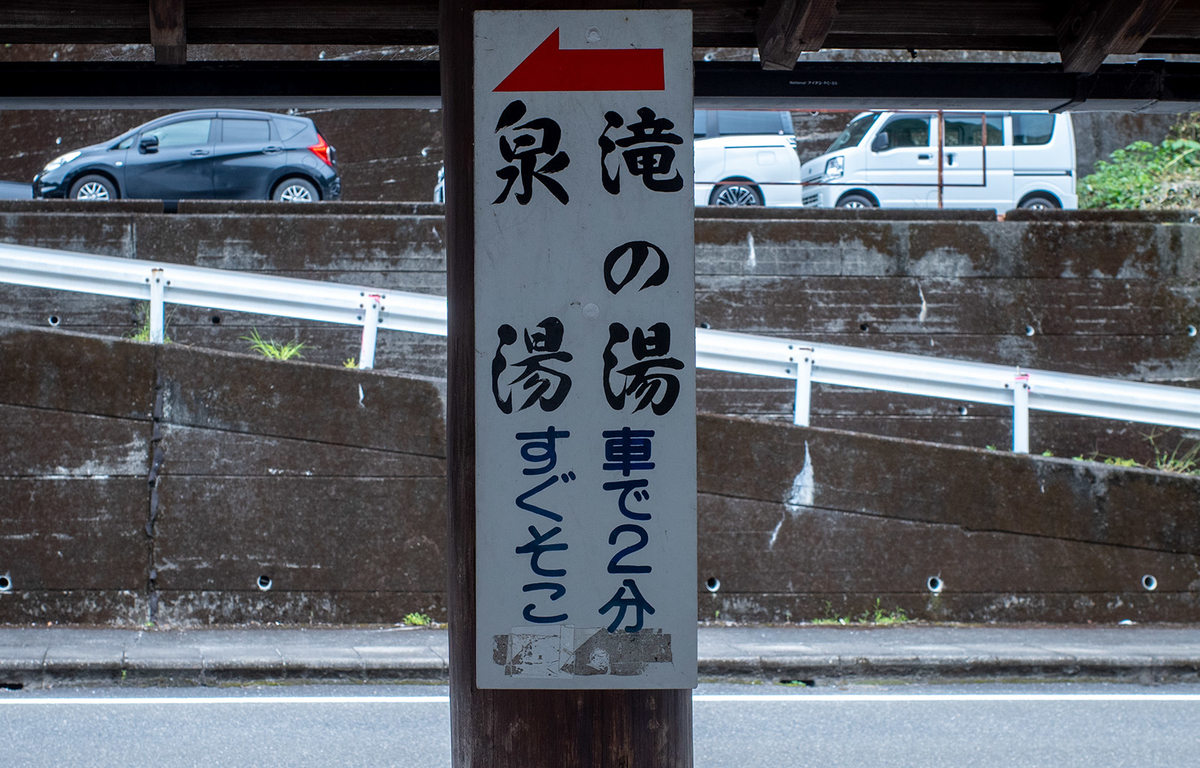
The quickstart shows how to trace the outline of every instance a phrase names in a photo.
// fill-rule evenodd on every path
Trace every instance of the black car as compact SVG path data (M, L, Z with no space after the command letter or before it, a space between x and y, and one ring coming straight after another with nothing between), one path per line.
M175 200L212 198L273 200L295 202L339 199L341 190L334 148L326 141L310 118L245 110L195 110L169 115L149 122L111 140L69 152L50 161L33 180L33 197L103 200L122 198Z

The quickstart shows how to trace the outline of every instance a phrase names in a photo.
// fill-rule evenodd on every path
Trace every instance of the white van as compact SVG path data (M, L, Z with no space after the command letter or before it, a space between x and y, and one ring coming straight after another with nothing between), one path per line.
M800 166L791 114L785 111L723 110L695 110L694 115L695 205L736 205L801 206L802 193Z
M802 204L807 207L884 208L937 208L939 191L938 156L942 155L940 187L944 208L991 208L1001 212L1017 208L1077 208L1075 142L1070 115L1041 112L987 112L984 132L984 112L943 112L933 112L865 112L855 117L824 154L803 164L801 174L804 185ZM939 121L944 127L944 139L939 147Z

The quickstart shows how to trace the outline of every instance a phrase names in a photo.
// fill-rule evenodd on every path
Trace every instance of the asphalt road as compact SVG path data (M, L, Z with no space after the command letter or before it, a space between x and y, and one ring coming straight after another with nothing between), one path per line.
M1047 684L930 686L900 685L805 689L766 685L701 685L695 698L695 739L697 768L772 766L962 768L993 766L1177 768L1200 765L1200 687L1167 686ZM436 768L449 765L448 704L444 685L339 686L323 685L224 688L0 690L0 742L5 766L251 766L414 766Z

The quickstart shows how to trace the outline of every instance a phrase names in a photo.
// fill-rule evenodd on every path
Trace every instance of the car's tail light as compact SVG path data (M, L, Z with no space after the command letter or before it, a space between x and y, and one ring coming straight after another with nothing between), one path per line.
M328 144L324 137L318 134L318 143L307 148L328 165L332 167L333 163L334 148Z

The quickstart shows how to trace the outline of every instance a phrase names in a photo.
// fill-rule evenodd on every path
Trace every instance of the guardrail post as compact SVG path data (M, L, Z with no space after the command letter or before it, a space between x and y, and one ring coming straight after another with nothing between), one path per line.
M1029 453L1029 374L1018 374L1014 380L1013 386L1014 398L1013 421L1013 453Z
M370 295L365 297L367 301L364 306L363 319L363 333L358 368L363 369L370 369L374 367L376 345L380 311L381 307L380 302L382 297L378 295Z
M149 320L149 339L152 344L163 344L165 336L165 310L164 291L166 282L163 269L152 269L149 281L150 289Z
M811 349L801 349L796 350L801 356L796 362L797 366L796 389L794 417L794 424L800 426L810 426L811 408L811 381L813 361L813 353Z

